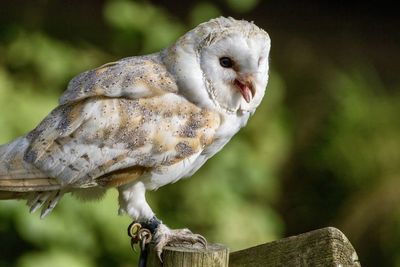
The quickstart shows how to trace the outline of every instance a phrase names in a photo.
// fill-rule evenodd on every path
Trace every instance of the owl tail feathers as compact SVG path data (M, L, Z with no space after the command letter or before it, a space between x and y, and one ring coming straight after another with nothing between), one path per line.
M29 144L25 137L21 137L8 144L2 145L0 147L0 200L11 199L26 199L31 212L33 212L42 207L41 218L42 218L49 214L56 205L63 194L60 184L57 179L48 177L33 165L28 163L23 160L23 156Z
M64 193L62 190L53 190L55 191L50 191L28 192L20 192L4 191L0 191L0 200L23 199L27 200L27 205L30 209L31 214L41 208L41 213L40 217L43 218L47 216L55 207L58 203Z
M30 212L32 213L42 207L41 213L40 217L43 218L47 216L55 207L57 205L63 194L62 190L59 190L55 191L38 192L29 198L26 205L30 206Z
M29 146L29 142L26 137L21 137L8 144L0 145L0 191L26 192L43 191L51 191L61 189L61 184L57 179L50 177L41 171L32 164L24 160L24 154Z

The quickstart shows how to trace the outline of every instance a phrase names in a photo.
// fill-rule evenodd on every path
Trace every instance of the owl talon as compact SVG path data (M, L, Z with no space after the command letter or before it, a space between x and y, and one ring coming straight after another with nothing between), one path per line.
M196 234L198 242L196 243L200 243L206 250L207 248L207 244L208 244L206 239L202 236L198 234Z
M156 230L154 238L155 248L156 253L160 261L162 262L162 251L165 246L172 246L176 247L183 246L187 244L193 245L199 244L202 248L207 248L207 243L206 239L202 236L198 234L194 234L188 229L169 229L165 224L160 224Z

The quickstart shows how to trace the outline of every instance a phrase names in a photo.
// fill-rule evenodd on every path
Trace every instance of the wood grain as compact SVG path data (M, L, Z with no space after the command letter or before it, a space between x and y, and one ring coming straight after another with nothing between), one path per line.
M209 244L205 250L205 248L188 245L177 247L165 247L162 255L163 263L160 262L155 253L154 250L150 248L150 252L148 258L147 267L189 267L201 267L205 266L210 267L228 267L229 256L229 252L228 248L220 244Z
M231 253L229 263L229 267L248 267L271 266L284 266L288 267L293 266L342 266L357 267L361 266L354 248L344 234L338 229L331 227L327 227L295 236L290 237L253 247Z

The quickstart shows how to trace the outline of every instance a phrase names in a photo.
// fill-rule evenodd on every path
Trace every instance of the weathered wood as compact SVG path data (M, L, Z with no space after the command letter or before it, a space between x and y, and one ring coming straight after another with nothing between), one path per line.
M286 266L288 267L293 266L340 266L359 267L360 265L357 254L349 241L341 231L333 227L329 227L290 237L239 251L234 252L230 254L229 267Z
M164 247L162 257L163 261L162 265L151 246L147 262L147 267L216 267L228 267L229 256L229 252L228 248L220 244L208 244L207 249L197 246L188 245L176 247Z

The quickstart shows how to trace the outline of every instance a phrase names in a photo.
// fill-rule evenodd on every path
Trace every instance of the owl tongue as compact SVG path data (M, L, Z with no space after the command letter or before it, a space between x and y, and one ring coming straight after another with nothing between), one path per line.
M235 81L235 85L239 87L240 92L247 103L249 103L251 99L254 95L253 89L251 84L247 84L243 83L240 81L236 79Z

